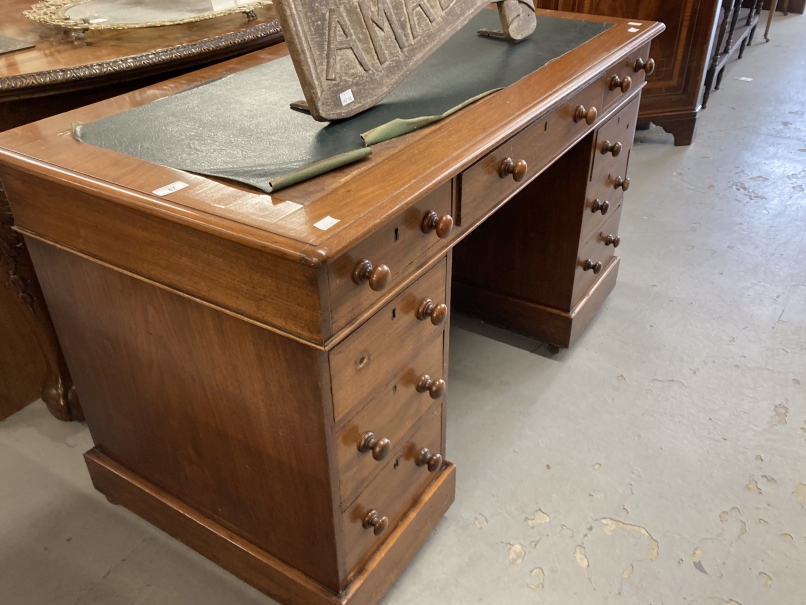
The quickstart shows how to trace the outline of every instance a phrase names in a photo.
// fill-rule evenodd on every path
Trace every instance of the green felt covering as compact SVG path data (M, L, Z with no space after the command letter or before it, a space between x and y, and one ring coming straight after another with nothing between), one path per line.
M484 10L425 61L379 105L347 120L326 124L314 121L310 116L290 109L290 104L304 97L290 58L279 59L90 124L76 126L73 131L78 140L179 169L250 184L269 193L371 155L367 147L436 122L484 96L513 83L610 28L612 24L539 16L533 36L517 44L476 35L477 30L500 28L497 11Z

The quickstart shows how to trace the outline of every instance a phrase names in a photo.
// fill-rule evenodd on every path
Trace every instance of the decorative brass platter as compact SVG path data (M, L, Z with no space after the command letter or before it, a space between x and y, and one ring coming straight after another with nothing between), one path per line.
M37 22L73 30L117 30L169 26L200 21L234 14L243 13L250 19L255 18L254 10L267 7L273 4L272 0L45 0L32 6L30 10L22 12L26 17Z

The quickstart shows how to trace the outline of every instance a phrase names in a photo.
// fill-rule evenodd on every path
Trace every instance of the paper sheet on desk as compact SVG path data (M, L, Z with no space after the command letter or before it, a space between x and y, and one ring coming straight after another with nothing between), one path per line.
M611 24L539 16L535 34L519 44L477 36L476 30L501 26L497 12L484 10L433 54L379 105L348 120L324 124L289 108L289 104L304 97L290 58L276 60L90 124L77 126L74 132L77 140L175 168L250 184L269 193L370 156L371 146L439 121L477 99L513 83L610 28Z

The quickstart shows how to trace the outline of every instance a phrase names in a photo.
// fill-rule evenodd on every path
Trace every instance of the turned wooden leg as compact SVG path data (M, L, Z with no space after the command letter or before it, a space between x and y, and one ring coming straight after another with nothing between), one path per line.
M732 4L733 0L723 0L721 5L722 17L713 54L711 59L711 63L706 76L705 86L703 100L703 108L706 108L714 82L719 61L722 54L723 43L727 32L728 25L731 15Z
M746 39L742 41L738 55L738 59L741 60L743 57L744 52L747 45L747 39Z
M25 308L24 316L35 337L46 364L46 374L41 393L41 397L54 417L65 421L85 419L71 378L29 254L23 239L13 228L14 223L4 190L0 183L0 264L6 274L7 282L16 294L20 304Z

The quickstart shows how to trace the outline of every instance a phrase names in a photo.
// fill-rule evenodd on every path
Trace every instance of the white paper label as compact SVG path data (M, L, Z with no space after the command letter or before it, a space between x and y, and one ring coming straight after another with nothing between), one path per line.
M641 30L637 29L639 28L632 27L628 29L628 32L633 33L635 33Z
M335 225L340 222L340 219L336 219L332 217L328 216L314 224L315 228L325 231L329 229Z
M753 81L753 78L745 77L740 77L735 79L742 81L749 82Z
M643 24L639 22L629 22L628 25L633 26L639 27Z
M351 88L346 91L340 94L340 98L342 106L346 106L354 101L354 97Z
M164 196L169 194L183 189L189 186L188 184L180 181L177 181L161 188L157 189L152 192L155 195L160 196Z
M96 19L92 19L88 22L91 24L102 23L108 21L108 19L106 18L94 18Z

